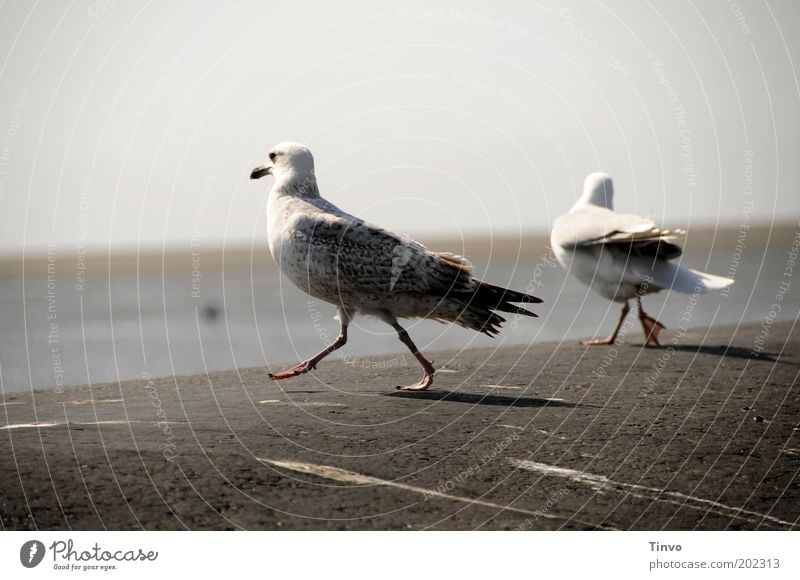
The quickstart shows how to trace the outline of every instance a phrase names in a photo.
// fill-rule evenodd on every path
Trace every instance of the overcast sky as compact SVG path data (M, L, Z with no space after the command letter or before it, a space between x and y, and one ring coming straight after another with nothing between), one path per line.
M650 215L666 225L683 227L797 220L800 213L800 54L800 2L784 1L449 2L178 2L33 2L16 0L0 7L0 246L4 254L86 243L88 248L185 246L193 236L207 247L224 243L265 244L265 201L271 178L252 183L247 177L274 144L288 139L306 144L315 154L321 192L346 210L396 230L417 235L512 234L543 231L574 203L586 174L602 169L616 178L616 209Z

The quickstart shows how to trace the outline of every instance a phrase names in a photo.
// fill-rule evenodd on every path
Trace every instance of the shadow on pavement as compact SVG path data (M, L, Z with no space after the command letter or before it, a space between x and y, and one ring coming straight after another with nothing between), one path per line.
M647 348L651 348L665 350L670 346L676 351L682 352L706 354L711 355L729 358L748 359L800 366L796 363L789 361L781 360L778 353L764 352L756 352L751 349L726 345L709 346L705 345L662 345L661 347L653 346Z
M566 407L573 408L582 406L574 403L529 397L515 397L500 395L464 393L460 392L431 390L432 391L400 391L384 394L384 396L403 398L446 401L494 406L515 407Z

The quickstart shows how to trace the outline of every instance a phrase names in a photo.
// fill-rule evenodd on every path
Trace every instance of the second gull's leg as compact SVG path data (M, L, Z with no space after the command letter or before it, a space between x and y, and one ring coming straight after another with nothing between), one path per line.
M596 339L581 341L581 344L586 345L612 345L615 341L625 318L629 312L630 307L627 299L622 310L620 318L613 332L609 337L601 339Z
M654 344L659 347L658 335L662 329L665 329L665 326L655 319L646 314L642 309L641 297L637 296L638 309L639 313L639 318L643 328L646 340L646 344Z

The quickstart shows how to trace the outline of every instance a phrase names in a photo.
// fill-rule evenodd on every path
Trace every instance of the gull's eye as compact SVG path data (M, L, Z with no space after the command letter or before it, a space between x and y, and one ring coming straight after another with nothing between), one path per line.
M274 152L270 152L269 155L270 160L273 162L274 162L277 156L278 155Z

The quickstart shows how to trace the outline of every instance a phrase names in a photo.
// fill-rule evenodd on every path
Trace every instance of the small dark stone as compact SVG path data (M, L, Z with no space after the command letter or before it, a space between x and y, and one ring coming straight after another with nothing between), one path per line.
M758 415L754 417L754 421L758 423L764 422L764 417L759 415Z

